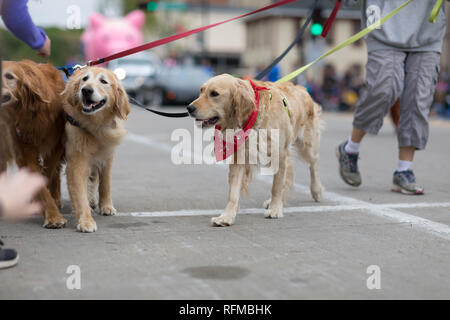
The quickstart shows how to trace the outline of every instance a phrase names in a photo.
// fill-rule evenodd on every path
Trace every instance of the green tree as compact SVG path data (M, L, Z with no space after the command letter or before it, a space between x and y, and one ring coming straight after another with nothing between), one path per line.
M43 59L37 56L36 51L32 49L27 45L13 36L6 29L0 29L0 38L2 58L6 60L17 60L28 59L40 62L45 62L47 61L57 66L64 66L68 59L75 59L82 62L81 42L80 41L82 30L65 30L57 28L47 28L45 30L52 42L52 53L49 59Z

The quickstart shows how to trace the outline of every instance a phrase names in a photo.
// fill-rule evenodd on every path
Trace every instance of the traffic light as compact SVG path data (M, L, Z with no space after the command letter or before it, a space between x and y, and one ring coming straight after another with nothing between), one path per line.
M311 27L311 33L313 36L317 36L321 35L321 34L323 30L323 26L319 23L313 23Z
M154 12L158 10L169 11L183 11L187 9L187 5L185 3L175 2L169 2L149 1L146 1L138 3L138 8L142 9L147 11Z
M147 3L147 10L150 11L156 11L158 8L158 3L154 1L151 1Z
M313 14L312 19L312 23L310 29L311 35L314 37L320 36L323 30L324 26L324 20L322 17L322 9L320 8L315 8Z
M151 1L147 2L141 2L138 4L138 8L143 10L150 11L156 11L158 8L158 2L156 1Z

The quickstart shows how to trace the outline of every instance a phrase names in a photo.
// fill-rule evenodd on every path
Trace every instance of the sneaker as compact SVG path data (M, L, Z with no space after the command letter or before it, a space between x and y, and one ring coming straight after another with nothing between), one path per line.
M9 268L14 266L18 263L19 259L19 255L18 254L14 249L5 249L1 248L4 244L0 239L0 270L1 269Z
M339 163L339 169L340 175L344 182L352 186L357 187L361 184L362 180L358 167L357 162L359 157L359 153L351 154L346 152L345 147L348 141L345 141L338 146L336 150L336 155L338 159Z
M395 171L393 177L393 186L392 191L410 195L424 195L424 188L417 185L414 174L412 170L407 170L405 171Z

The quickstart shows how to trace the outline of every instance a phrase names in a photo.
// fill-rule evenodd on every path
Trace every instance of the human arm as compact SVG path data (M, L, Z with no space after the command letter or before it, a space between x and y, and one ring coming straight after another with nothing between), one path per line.
M50 41L43 29L36 26L31 18L28 9L28 0L3 0L3 5L1 11L3 20L7 28L19 39L29 45L33 49L38 51L38 55L45 57L50 56Z

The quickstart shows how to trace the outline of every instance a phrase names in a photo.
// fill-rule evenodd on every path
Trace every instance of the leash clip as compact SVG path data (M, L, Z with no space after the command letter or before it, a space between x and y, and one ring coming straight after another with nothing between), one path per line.
M69 66L63 67L59 67L56 69L63 71L68 79L69 78L70 78L76 70L80 70L88 66L86 65L80 65L78 64L70 67Z
M87 65L82 65L76 64L78 65L75 65L71 68L74 70L80 70L87 67Z

